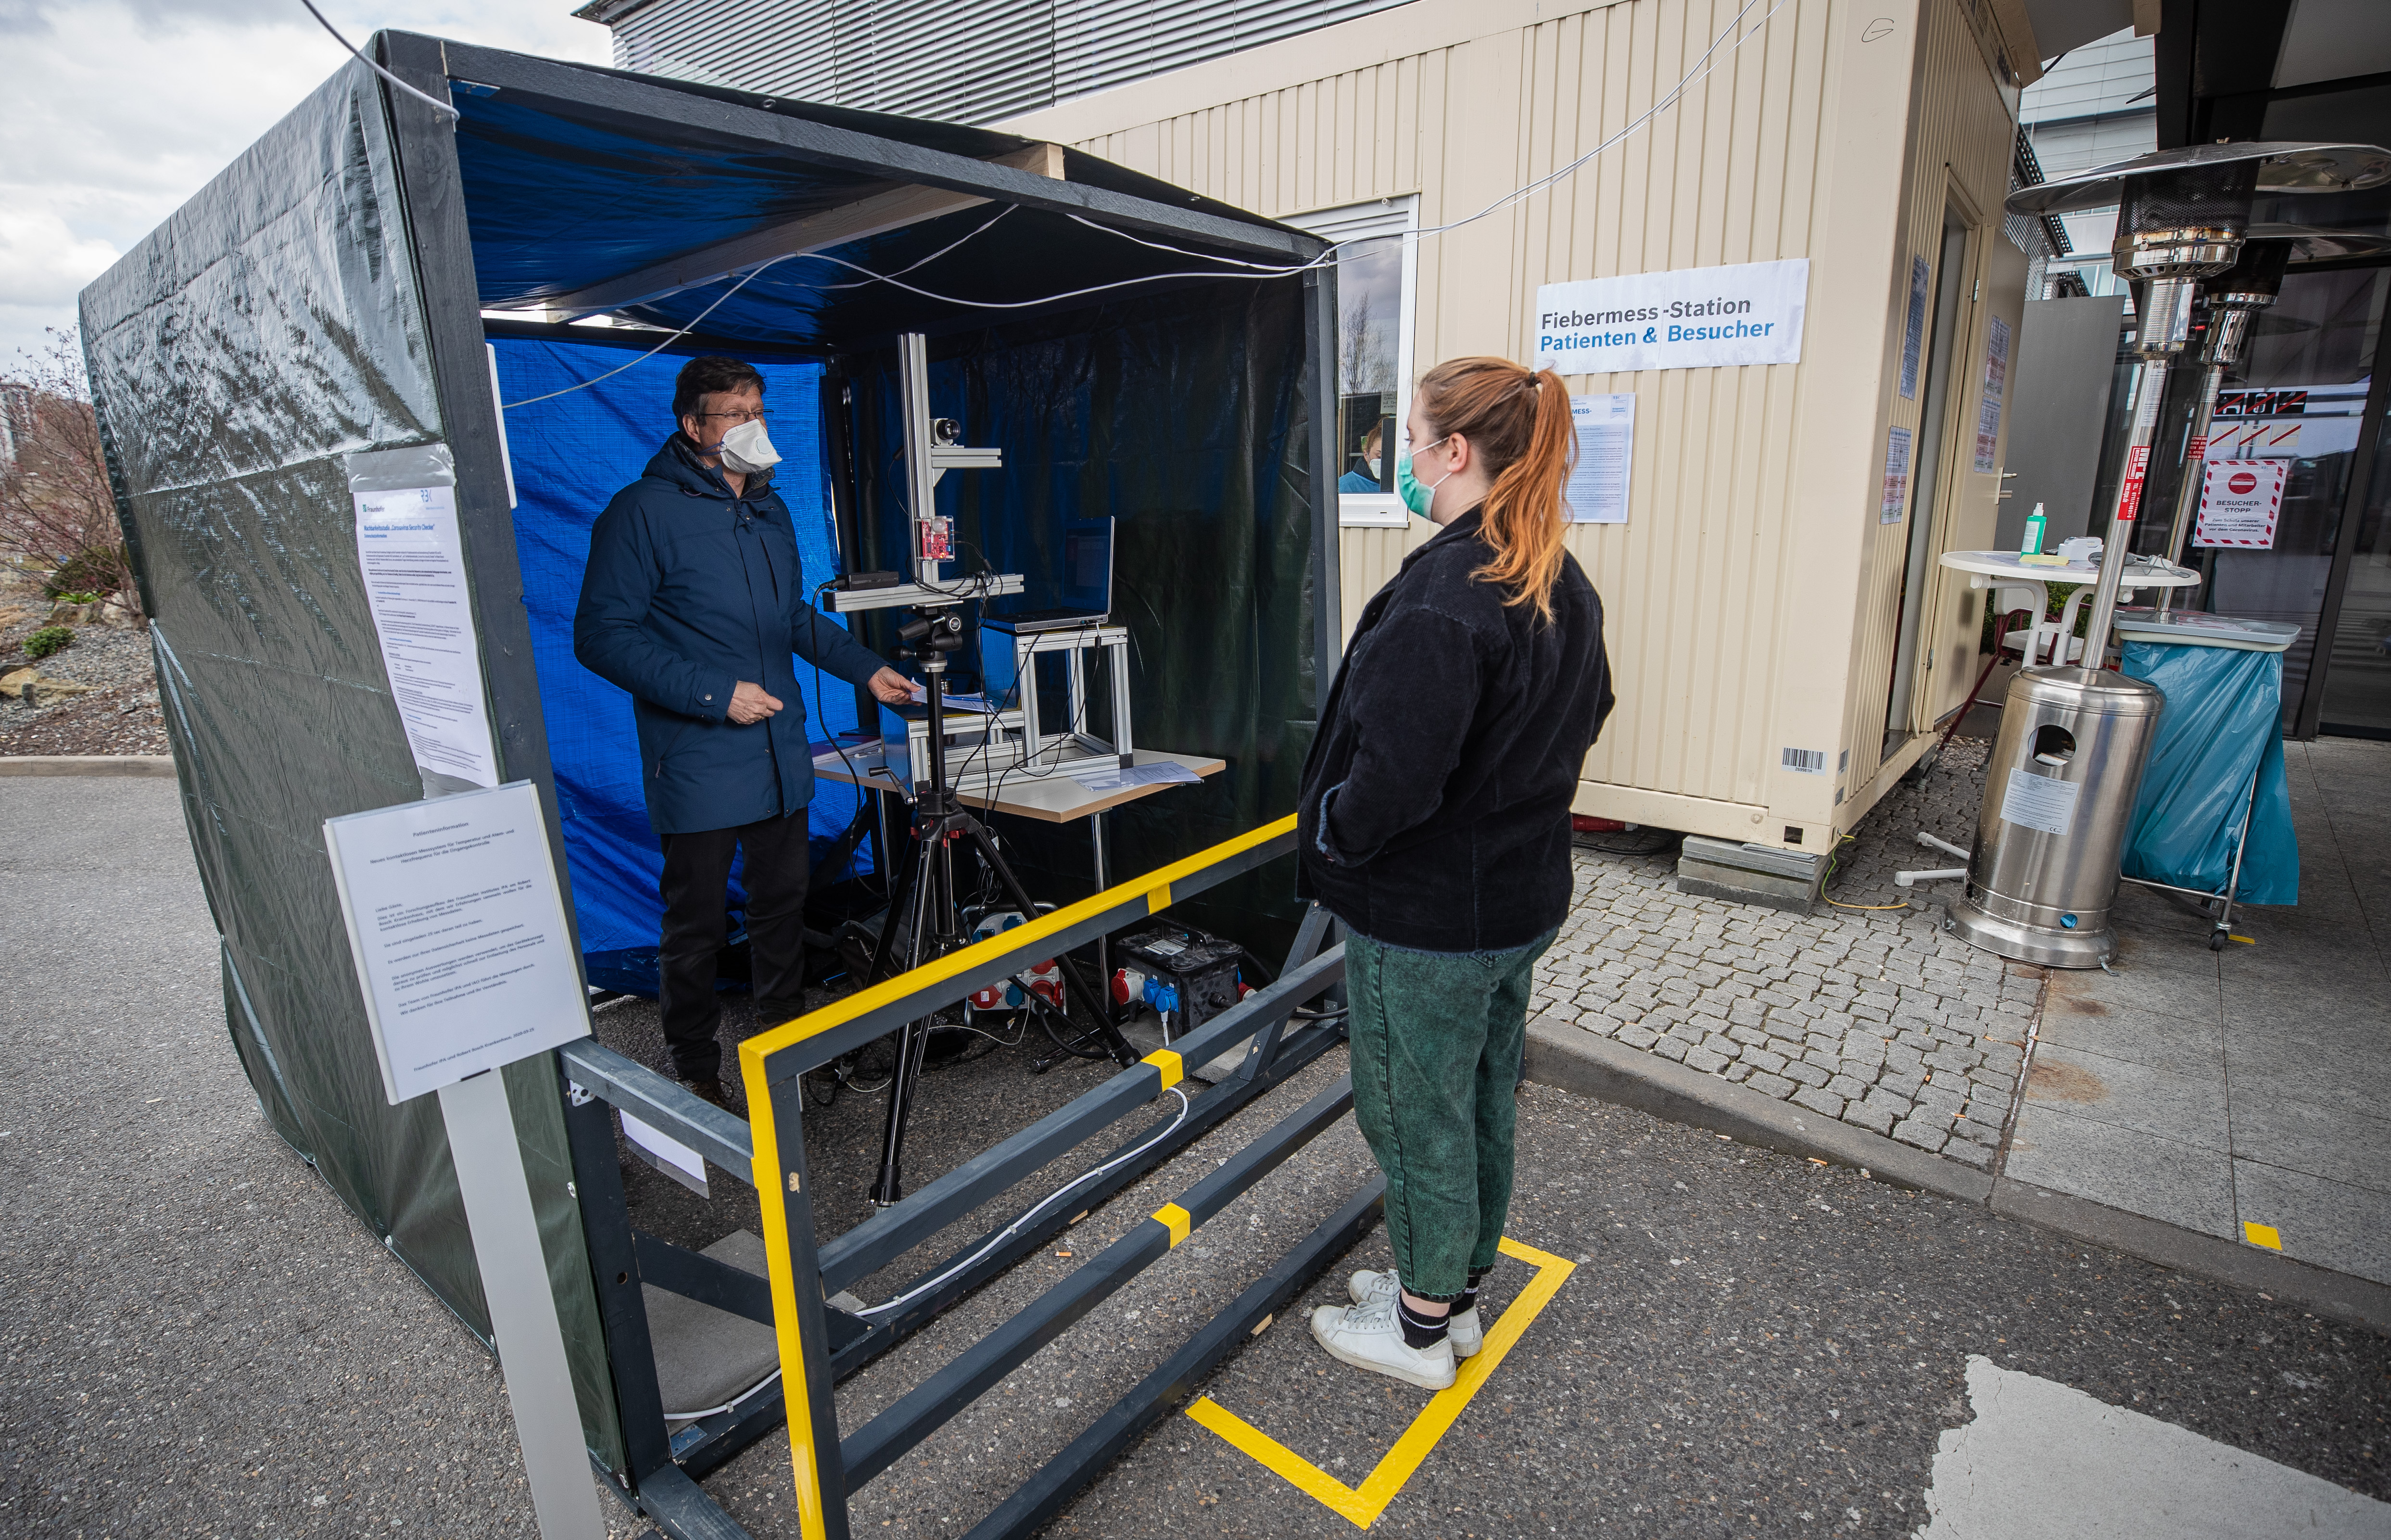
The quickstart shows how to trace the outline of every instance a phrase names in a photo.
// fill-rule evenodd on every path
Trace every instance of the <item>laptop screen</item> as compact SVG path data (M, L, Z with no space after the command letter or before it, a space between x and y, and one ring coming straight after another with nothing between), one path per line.
M1112 580L1112 545L1113 518L1074 521L1066 527L1062 566L1062 597L1064 607L1099 614L1109 613Z

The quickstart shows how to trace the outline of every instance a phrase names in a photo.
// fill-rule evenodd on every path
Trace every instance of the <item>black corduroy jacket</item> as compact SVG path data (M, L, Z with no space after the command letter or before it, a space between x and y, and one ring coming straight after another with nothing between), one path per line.
M1408 557L1395 577L1367 604L1351 636L1303 772L1299 807L1299 895L1316 899L1358 933L1387 945L1441 953L1499 951L1526 945L1562 922L1572 892L1569 809L1586 754L1613 705L1598 597L1574 558L1564 556L1547 622L1532 603L1504 604L1505 589L1473 575L1494 558L1474 509Z

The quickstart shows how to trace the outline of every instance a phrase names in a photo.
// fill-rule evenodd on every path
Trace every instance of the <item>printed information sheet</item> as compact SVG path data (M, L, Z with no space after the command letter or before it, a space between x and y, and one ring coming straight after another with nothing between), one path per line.
M394 1105L588 1034L588 1010L536 787L526 781L497 788L459 794L327 820L325 836L389 1101Z
M1799 362L1806 301L1807 258L1775 262L1653 272L1543 285L1537 290L1535 369L1554 369L1564 375Z
M482 788L496 785L496 763L452 486L433 485L397 491L354 492L360 567L387 672L417 767L427 775Z
M2078 784L2013 768L2009 772L1999 816L2005 822L2054 835L2064 835L2069 832L2080 790Z
M2291 462L2281 459L2208 460L2191 542L2195 547L2254 550L2273 550Z
M1572 395L1571 406L1578 457L1564 492L1570 522L1622 524L1627 522L1635 399L1632 393Z

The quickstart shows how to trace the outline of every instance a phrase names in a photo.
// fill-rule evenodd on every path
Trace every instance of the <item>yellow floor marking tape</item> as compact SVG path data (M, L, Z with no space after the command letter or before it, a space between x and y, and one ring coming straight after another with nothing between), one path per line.
M1187 1406L1186 1414L1270 1470L1364 1530L1372 1526L1572 1272L1576 1263L1506 1238L1499 1243L1503 1252L1539 1269L1486 1336L1480 1352L1460 1363L1455 1384L1435 1395L1360 1487L1351 1489L1206 1396Z
M2242 1226L2245 1238L2251 1245L2281 1252L2282 1243L2277 1227L2244 1221Z

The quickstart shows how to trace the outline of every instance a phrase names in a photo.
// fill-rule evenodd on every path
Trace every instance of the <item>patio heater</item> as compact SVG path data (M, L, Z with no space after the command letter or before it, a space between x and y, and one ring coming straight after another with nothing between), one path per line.
M2333 231L2286 224L2251 225L2240 253L2232 267L2204 281L2203 290L2208 315L2207 334L2201 356L2204 375L2186 446L2185 465L2168 539L2168 561L2180 564L2200 505L2204 478L2194 467L2204 467L2217 398L2224 380L2241 361L2258 315L2274 304L2288 266L2294 261L2313 261L2374 254L2391 248L2391 240L2362 233ZM2156 608L2163 615L2171 609L2177 589L2160 589Z
M2115 948L2109 914L2119 881L2121 853L2164 698L2157 689L2102 666L2169 367L2188 343L2201 281L2233 269L2245 243L2254 201L2258 193L2352 191L2391 181L2391 153L2368 146L2229 142L2162 151L2021 189L2007 201L2011 214L2051 214L2120 205L2113 269L2137 285L2136 367L2127 450L2084 642L2083 665L2025 668L2010 682L1962 897L1948 906L1944 925L1973 945L2014 960L2064 968L2104 965Z

